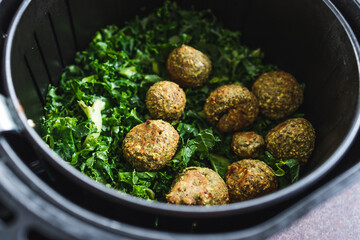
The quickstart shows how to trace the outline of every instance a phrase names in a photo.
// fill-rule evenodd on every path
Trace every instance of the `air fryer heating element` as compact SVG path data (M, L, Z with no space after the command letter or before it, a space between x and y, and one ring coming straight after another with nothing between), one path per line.
M84 49L95 31L109 24L122 24L137 14L144 15L161 5L163 1L87 0L24 0L20 5L7 34L2 65L3 74L0 103L0 239L27 239L31 240L48 239L232 239L263 238L287 225L357 176L359 150L353 148L345 155L352 142L360 142L356 136L359 126L359 47L356 37L348 23L333 4L329 1L295 0L288 1L274 0L224 1L220 2L179 1L185 8L194 5L196 9L211 8L224 24L243 33L243 41L252 47L261 47L268 59L298 76L299 81L307 83L304 110L317 130L318 139L312 162L298 183L270 195L249 201L214 207L192 207L150 202L117 192L91 180L66 163L46 145L38 134L29 124L29 119L37 123L41 115L48 84L57 84L64 66L72 63L76 51ZM15 9L15 0L10 8Z

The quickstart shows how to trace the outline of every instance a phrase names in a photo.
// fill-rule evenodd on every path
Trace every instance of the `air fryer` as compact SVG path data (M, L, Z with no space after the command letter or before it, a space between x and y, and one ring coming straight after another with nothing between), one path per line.
M221 235L223 239L242 238L252 235L246 229L256 224L266 222L305 195L306 190L313 189L341 160L355 138L359 125L359 68L358 63L359 47L355 35L343 17L330 1L293 0L289 1L272 0L232 1L177 1L183 8L210 9L227 28L241 30L243 43L253 48L261 48L266 57L265 61L277 65L296 76L299 81L307 85L302 110L313 124L317 132L316 147L309 164L298 182L275 193L253 200L221 206L205 207L176 206L164 203L151 202L120 193L88 178L70 166L52 151L42 140L38 133L29 124L29 119L39 125L49 82L56 85L65 66L72 63L76 51L86 48L95 31L110 24L124 25L125 21L133 19L136 15L145 16L154 9L162 5L162 1L135 0L131 1L110 0L98 1L64 0L36 1L22 1L10 27L5 47L3 66L4 103L9 125L2 129L3 149L17 168L16 172L23 180L33 183L39 193L69 215L75 215L85 221L79 228L93 224L112 233L120 232L122 236L134 238L164 239L169 237L178 238L215 238L224 233L237 233ZM38 234L38 230L31 230L30 234Z

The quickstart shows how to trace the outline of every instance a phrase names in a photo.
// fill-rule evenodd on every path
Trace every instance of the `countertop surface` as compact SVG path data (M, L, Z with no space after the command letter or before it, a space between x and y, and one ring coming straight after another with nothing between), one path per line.
M281 231L266 240L286 240L290 239L295 240L319 239L320 240L324 239L329 240L360 240L360 180L358 180L351 184L341 191L314 208L314 209L296 221L287 228Z

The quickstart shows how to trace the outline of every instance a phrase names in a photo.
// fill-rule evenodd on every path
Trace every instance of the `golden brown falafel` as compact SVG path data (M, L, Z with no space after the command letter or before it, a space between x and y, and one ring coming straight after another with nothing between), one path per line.
M146 122L138 125L131 129L127 134L124 139L122 147L124 158L138 171L154 171L162 169L173 157L177 149L179 138L178 132L169 123L162 120L147 120Z
M228 203L229 199L228 189L223 179L214 171L208 168L202 167L187 167L182 173L178 174L173 182L170 193L166 195L167 201L174 204L193 205L215 205L224 204Z
M255 120L257 116L259 111L257 99L255 97L247 88L239 85L232 84L230 85L224 85L219 87L213 91L207 99L204 106L204 110L205 116L208 121L215 126L222 132L231 132L241 130L245 128L251 124Z
M249 158L253 158L254 159L259 157L263 152L265 148L265 142L262 136L252 131L250 132L237 132L233 134L232 140L231 147L234 153L241 159Z
M184 91L180 88L178 84L170 81L160 81L151 86L148 90L146 96L146 106L149 111L150 115L153 119L161 119L170 122L179 120L184 110L186 103L186 96Z
M173 49L169 55L166 63L166 67L171 80L177 83L182 87L189 88L194 88L202 86L207 80L211 72L212 66L211 60L207 56L201 52L187 45L183 45L179 47L174 49Z
M290 73L278 71L263 73L254 83L252 87L252 91L258 100L259 104L260 112L265 116L271 119L278 119L286 117L290 115L296 111L303 101L303 92L301 87L295 78Z
M310 156L314 149L315 141L315 130L310 122L303 118L295 118L293 119L289 119L279 124L269 131L265 138L266 145L266 149L276 158L285 160L290 159L295 159L299 161L300 165L303 165L307 163Z
M266 164L263 161L250 159L246 159L235 162L228 166L228 171L225 180L229 190L230 201L235 202L253 199L270 193L276 191L278 187L277 179L271 168Z

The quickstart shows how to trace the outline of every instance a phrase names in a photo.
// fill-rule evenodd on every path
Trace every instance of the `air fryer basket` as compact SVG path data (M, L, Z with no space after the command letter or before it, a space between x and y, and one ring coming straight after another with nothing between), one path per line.
M278 192L253 200L221 206L207 207L174 206L167 204L150 202L117 192L91 180L67 164L46 145L36 131L27 124L27 119L32 119L37 123L41 116L48 84L57 84L64 66L71 64L76 51L85 48L96 30L109 24L123 25L126 20L132 19L136 15L143 16L156 7L161 6L162 1L126 0L24 0L12 24L6 46L5 61L5 86L8 96L16 109L20 109L20 102L25 112L25 116L20 110L15 111L15 119L21 132L35 148L40 160L57 170L62 177L82 189L85 196L88 191L109 201L147 212L160 212L165 215L205 217L213 217L238 214L261 209L286 200L308 188L318 181L339 161L350 145L356 135L359 125L359 70L358 61L359 47L353 33L341 15L328 0L295 0L283 1L279 0L215 1L178 1L180 5L187 8L193 5L198 9L212 9L214 13L228 28L241 30L244 43L254 48L260 47L265 53L266 60L295 75L299 81L306 84L305 101L301 109L313 124L317 132L317 140L315 150L309 164L305 170L300 181Z

